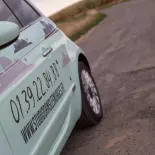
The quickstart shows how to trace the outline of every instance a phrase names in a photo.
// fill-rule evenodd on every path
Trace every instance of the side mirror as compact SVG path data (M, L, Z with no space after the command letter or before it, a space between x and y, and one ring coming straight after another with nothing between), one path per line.
M11 22L1 21L0 22L0 46L6 45L7 44L13 41L14 40L19 36L20 32L19 26L16 24Z

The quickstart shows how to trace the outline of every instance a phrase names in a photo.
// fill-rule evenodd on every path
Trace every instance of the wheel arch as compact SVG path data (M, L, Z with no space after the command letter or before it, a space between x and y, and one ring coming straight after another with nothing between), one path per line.
M91 71L91 70L88 60L84 54L80 53L79 57L78 58L78 62L82 62L87 66L90 71Z

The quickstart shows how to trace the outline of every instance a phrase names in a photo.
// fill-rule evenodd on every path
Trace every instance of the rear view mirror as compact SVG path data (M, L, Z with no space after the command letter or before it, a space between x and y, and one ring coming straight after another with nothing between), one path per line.
M13 41L14 40L19 36L20 32L19 26L16 24L11 22L1 21L0 22L0 46L6 45L7 44Z

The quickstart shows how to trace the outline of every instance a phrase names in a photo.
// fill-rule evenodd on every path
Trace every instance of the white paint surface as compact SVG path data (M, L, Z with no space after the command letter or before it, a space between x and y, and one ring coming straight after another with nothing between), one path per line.
M72 4L77 2L81 0L31 0L35 5L36 6L47 16L48 16L52 14L57 12L58 11L59 11L64 8L70 5L72 5Z

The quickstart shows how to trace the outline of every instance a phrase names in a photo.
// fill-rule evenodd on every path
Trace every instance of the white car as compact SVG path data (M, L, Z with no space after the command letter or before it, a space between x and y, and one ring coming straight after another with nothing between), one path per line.
M97 88L92 76L89 64L82 50L69 39L65 35L51 20L44 16L31 4L24 0L0 0L0 138L0 155L59 155L70 134L76 123L77 123L79 127L88 127L97 124L102 118L102 107L101 102Z

